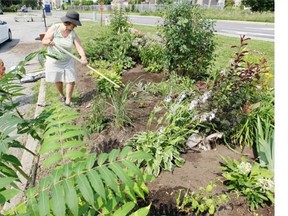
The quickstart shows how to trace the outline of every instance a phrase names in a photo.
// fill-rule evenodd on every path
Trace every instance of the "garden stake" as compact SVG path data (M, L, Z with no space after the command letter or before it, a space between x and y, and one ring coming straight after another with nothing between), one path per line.
M96 70L90 66L88 65L86 65L89 69L95 72L99 75L106 79L107 80L111 83L115 85L116 87L120 88L120 86L105 76L101 73ZM55 47L66 53L68 55L76 60L81 63L81 60L77 57L63 48L57 45L55 45Z

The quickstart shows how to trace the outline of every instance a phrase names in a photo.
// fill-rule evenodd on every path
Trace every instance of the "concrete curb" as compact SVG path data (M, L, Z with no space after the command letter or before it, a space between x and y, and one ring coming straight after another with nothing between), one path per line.
M20 176L20 181L17 185L21 191L21 192L8 203L7 201L2 209L5 211L13 207L14 207L22 201L24 196L24 192L26 188L28 181L22 175L18 175ZM22 156L21 159L22 168L25 173L29 175L31 175L31 173L36 157L35 157L30 153L28 151L24 151ZM42 78L40 84L39 92L34 117L35 118L43 111L43 107L42 106L38 106L38 104L45 104L46 84L45 79ZM29 149L33 152L37 153L39 149L39 142L30 136L29 136L26 143L25 147Z

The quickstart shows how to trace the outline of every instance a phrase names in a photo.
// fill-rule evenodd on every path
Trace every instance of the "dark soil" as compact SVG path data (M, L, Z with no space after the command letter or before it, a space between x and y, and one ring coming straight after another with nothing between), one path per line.
M149 190L149 194L143 206L152 203L150 215L192 215L179 212L176 207L176 193L181 189L192 191L198 191L199 187L204 187L212 180L216 181L217 186L214 193L222 193L226 191L226 187L219 181L220 177L220 162L223 162L220 156L228 156L232 158L240 159L241 155L230 150L224 145L220 143L215 150L197 152L188 152L182 155L186 162L182 168L175 168L173 173L164 171L152 182L148 184ZM95 133L91 134L90 139L85 141L88 145L88 149L93 152L98 151L108 152L112 149L121 147L134 133L145 130L149 114L159 99L156 97L147 99L146 103L138 104L132 103L130 108L134 127L128 127L124 129L120 129L110 126L106 127L101 133ZM87 68L77 64L78 72L77 90L80 96L80 100L78 105L78 109L82 118L78 123L84 123L84 117L88 115L91 110L91 105L93 97L97 93L95 89L96 85L95 81L87 75ZM251 212L246 201L241 197L238 198L232 194L230 202L219 209L215 215L257 215L270 216L274 215L274 205L268 206L258 209L257 211ZM160 82L167 77L163 74L154 74L144 72L143 67L139 65L123 74L123 82L126 83L133 81L152 82ZM249 157L253 158L253 152L247 148L244 153Z

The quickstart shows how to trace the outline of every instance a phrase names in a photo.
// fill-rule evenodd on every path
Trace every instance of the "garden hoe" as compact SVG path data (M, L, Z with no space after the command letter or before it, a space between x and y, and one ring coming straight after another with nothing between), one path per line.
M99 75L106 79L108 81L113 84L117 87L120 88L120 86L110 79L105 76L101 73L90 66L88 65L86 65L89 69L95 72ZM59 49L68 55L76 60L81 63L81 60L77 57L63 48L57 45L54 46Z

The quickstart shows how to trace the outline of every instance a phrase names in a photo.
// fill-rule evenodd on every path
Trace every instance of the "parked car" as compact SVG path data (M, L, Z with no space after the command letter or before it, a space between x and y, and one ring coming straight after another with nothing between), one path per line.
M11 41L12 39L12 33L10 28L8 27L7 22L0 20L0 44L8 40Z
M28 12L28 8L24 5L25 6L22 6L20 10L22 11L20 12L24 12L27 13Z
M0 7L0 14L3 14L3 11Z

